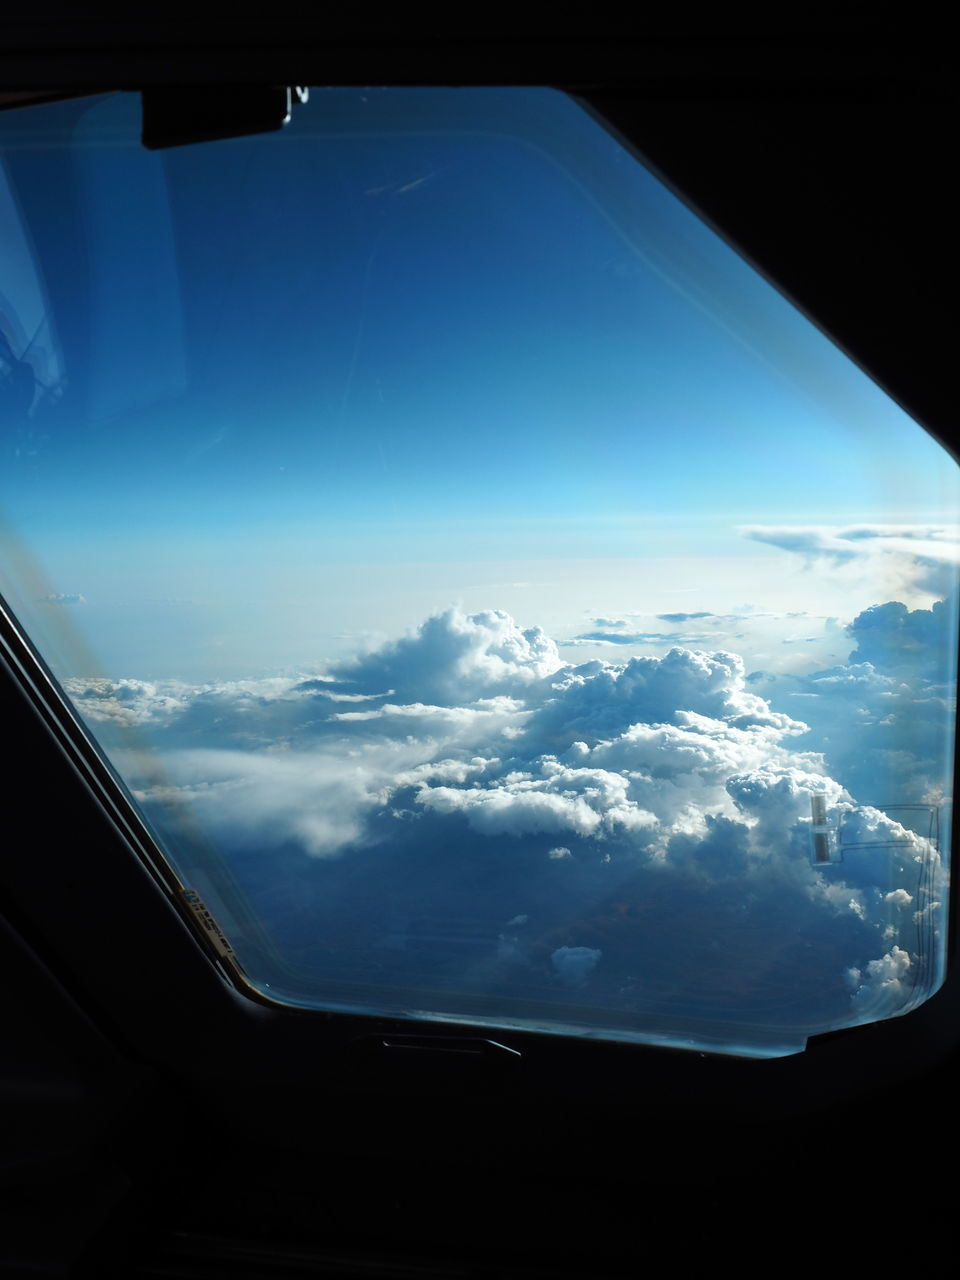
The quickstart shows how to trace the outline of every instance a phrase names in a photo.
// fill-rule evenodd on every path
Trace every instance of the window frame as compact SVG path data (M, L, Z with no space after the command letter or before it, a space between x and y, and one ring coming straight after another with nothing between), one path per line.
M1 683L9 735L19 744L8 784L19 805L6 819L10 856L0 876L0 908L99 1025L132 1056L160 1068L224 1116L240 1114L262 1137L278 1131L277 1109L268 1116L253 1102L267 1086L291 1124L320 1076L351 1097L461 1099L466 1071L434 1024L281 1009L241 996L149 870L150 844L80 743L81 731L45 680L43 665L11 624L3 630ZM536 1098L591 1114L602 1089L605 1108L636 1109L637 1080L669 1110L693 1106L685 1133L710 1116L725 1133L722 1111L731 1104L757 1127L771 1114L792 1116L844 1106L869 1088L875 1095L943 1068L960 1046L960 974L955 892L952 894L947 981L929 1001L904 1017L812 1039L805 1054L783 1059L755 1060L511 1031L508 1044L521 1052L517 1062L482 1053L468 1063L470 1087L518 1116ZM572 90L597 110L614 115L622 136L651 154L642 132L631 127L652 92L631 93L637 70L601 79L601 88L556 73L565 60L557 52L550 73L533 76ZM282 49L241 51L230 67L238 78L264 79L264 67L297 71L283 80L301 82L331 77L301 73L330 68L330 52L317 47L311 58ZM76 53L40 62L49 83L109 83L110 50L79 71ZM884 349L840 335L841 344L884 385ZM171 65L142 53L128 62L133 83L164 83ZM426 1040L415 1067L382 1042L417 1034ZM909 380L886 377L901 404L912 410ZM485 63L478 58L470 72L452 77L463 83L483 83ZM767 277L775 275L769 260L740 242ZM57 780L57 807L37 778ZM17 73L42 83L28 57ZM673 185L661 137L659 171ZM912 409L928 429L944 418ZM193 66L209 73L214 45ZM346 53L337 82L353 83ZM380 64L397 66L397 55L381 47ZM566 49L567 65L583 64L584 53ZM323 1123L314 1115L305 1128L319 1138ZM448 1032L453 1039L478 1037L459 1027ZM610 47L596 55L625 66ZM722 225L700 198L699 206L716 228ZM689 88L677 72L670 92ZM643 65L649 71L657 60L649 50ZM37 816L42 815L42 843L38 851ZM631 110L612 110L617 95ZM947 399L941 373L941 405Z

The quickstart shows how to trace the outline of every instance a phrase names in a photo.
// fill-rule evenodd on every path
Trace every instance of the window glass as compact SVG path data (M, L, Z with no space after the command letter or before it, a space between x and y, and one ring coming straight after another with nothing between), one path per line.
M794 1053L813 1034L907 1012L942 981L957 641L957 467L950 457L574 101L549 90L316 90L282 133L147 153L133 94L56 104L0 117L0 360L3 540L0 588L150 823L196 910L208 910L246 981L265 996L299 1005L764 1054Z

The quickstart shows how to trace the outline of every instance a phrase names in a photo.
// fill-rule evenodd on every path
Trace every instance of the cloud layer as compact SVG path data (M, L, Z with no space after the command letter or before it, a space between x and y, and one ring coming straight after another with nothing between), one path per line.
M807 1034L906 1008L937 968L944 884L929 818L930 797L944 783L948 744L945 636L953 635L950 604L916 612L894 602L862 613L852 624L849 665L802 678L748 676L738 654L676 648L622 662L563 663L556 644L537 627L522 628L504 611L465 615L453 608L426 620L417 631L315 676L195 687L137 681L72 681L68 692L105 741L186 875L209 863L211 847L227 866L261 923L253 929L234 923L238 949L252 967L264 963L256 929L324 989L354 991L354 1000L617 1030L687 1042L797 1048ZM864 802L929 806L885 812ZM885 800L889 778L898 777L899 790Z
M955 700L957 635L957 596L953 594L929 608L910 610L900 602L888 602L860 612L847 629L853 646L846 664L797 675L750 674L749 687L808 721L828 767L859 799L886 807L940 802L950 779L953 747L953 709Z
M810 565L827 564L873 581L886 583L894 591L918 589L942 596L954 587L960 560L960 528L954 525L928 525L864 524L843 527L812 525L808 526L743 526L740 531L747 538L801 555Z

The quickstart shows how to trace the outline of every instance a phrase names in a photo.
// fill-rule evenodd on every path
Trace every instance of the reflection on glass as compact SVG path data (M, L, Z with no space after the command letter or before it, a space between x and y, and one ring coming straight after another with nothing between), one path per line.
M123 95L10 115L1 143L10 206L23 228L0 289L3 358L56 383L56 393L4 399L2 590L154 826L186 887L210 911L252 984L280 1001L766 1054L797 1051L810 1034L908 1011L942 978L956 649L957 471L951 458L568 98L547 90L339 90L315 92L285 133L148 154L138 146L138 102ZM4 302L17 291L29 301L29 327Z

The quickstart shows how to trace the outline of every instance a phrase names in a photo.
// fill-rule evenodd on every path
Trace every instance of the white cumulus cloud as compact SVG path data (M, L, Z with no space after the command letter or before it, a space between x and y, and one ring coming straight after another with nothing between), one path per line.
M364 692L378 692L392 687L402 699L433 702L440 705L462 705L484 697L521 694L530 684L556 671L562 665L555 643L538 627L521 629L510 615L500 610L489 610L468 616L453 607L426 620L415 633L337 667L334 673Z
M944 712L951 692L936 669L948 612L888 605L853 620L850 664L795 677L747 675L739 654L674 647L662 657L634 656L623 662L563 663L550 637L500 611L439 613L403 638L316 675L198 685L131 680L72 680L67 689L85 718L100 731L151 817L171 844L200 831L303 965L368 975L372 984L500 992L506 1001L554 1001L560 988L578 989L640 1024L648 1013L750 1025L795 1019L799 1035L908 1007L942 928L943 872L932 834L921 831L923 808L885 812L881 784L897 776L910 795L930 792L942 762L930 754L929 740L946 743ZM814 822L840 857L822 864L815 856Z

